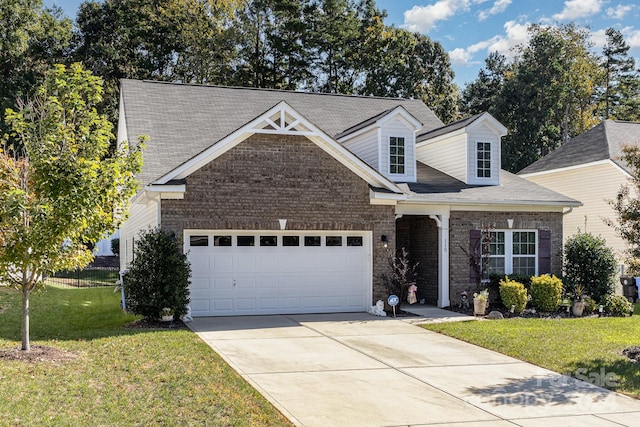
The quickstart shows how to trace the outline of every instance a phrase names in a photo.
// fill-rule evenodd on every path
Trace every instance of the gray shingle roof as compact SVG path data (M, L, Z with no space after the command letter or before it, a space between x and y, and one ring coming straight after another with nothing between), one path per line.
M581 202L553 191L503 170L501 172L501 186L485 186L469 185L420 162L417 162L417 182L408 184L410 190L415 193L411 198L428 202L458 203L462 204L469 203L536 205L579 206Z
M640 145L640 123L609 120L605 120L591 129L575 137L557 149L523 169L517 174L525 174L548 171L563 168L609 159L613 161L629 171L628 166L620 160L623 145Z
M463 119L453 122L445 126L439 128L428 130L428 128L425 132L418 134L416 138L416 142L420 142L429 139L452 132L456 130L464 128L482 116L485 113L481 113L476 115Z
M174 169L276 105L284 101L327 134L333 137L344 131L396 107L401 106L422 123L424 131L439 128L444 125L422 101L392 98L365 97L229 87L190 85L124 79L121 83L121 93L127 130L128 141L136 141L139 135L150 135L145 152L143 170L139 177L143 185L149 184Z

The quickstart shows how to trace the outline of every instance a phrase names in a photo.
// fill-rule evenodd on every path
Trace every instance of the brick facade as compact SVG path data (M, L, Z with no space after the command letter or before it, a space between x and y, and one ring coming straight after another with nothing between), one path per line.
M478 212L452 211L450 218L450 297L452 305L458 304L461 291L475 291L476 284L470 280L469 261L468 256L462 248L467 249L469 245L469 230L482 228L483 226L492 225L497 229L508 229L507 219L514 219L513 229L529 229L548 230L551 234L551 272L558 275L562 272L562 226L563 218L562 213L538 212Z
M307 138L295 136L255 134L186 178L186 192L183 200L163 200L161 206L162 229L173 231L180 240L185 229L274 230L279 230L278 219L287 219L287 230L363 230L372 232L373 248L373 300L386 299L386 293L380 278L386 265L386 252L379 237L386 234L389 238L388 250L395 249L395 219L393 206L370 205L370 186L363 180Z

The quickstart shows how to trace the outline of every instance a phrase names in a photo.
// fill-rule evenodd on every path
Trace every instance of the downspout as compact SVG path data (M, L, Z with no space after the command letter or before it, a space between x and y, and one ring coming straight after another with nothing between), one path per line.
M563 217L564 216L571 213L573 210L574 209L573 206L571 206L568 211L562 213Z

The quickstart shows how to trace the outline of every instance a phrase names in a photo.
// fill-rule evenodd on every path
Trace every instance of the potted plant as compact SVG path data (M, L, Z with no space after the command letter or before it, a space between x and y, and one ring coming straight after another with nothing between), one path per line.
M483 315L485 314L489 296L489 292L487 288L481 291L474 294L473 303L474 301L474 315Z
M582 284L575 284L573 290L574 297L572 305L572 314L577 317L581 317L583 313L585 307L584 296L584 290Z
M163 321L173 321L174 317L174 313L173 309L166 307L164 307L161 311L160 316L160 320Z

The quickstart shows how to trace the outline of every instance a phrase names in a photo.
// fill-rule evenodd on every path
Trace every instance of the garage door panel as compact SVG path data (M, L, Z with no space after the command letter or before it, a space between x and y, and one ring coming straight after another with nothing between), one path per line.
M213 276L211 280L212 284L213 284L212 289L214 292L219 291L228 291L234 288L234 276Z
M231 298L216 298L213 302L213 309L216 311L224 312L228 312L233 311L234 307L233 302L234 300Z
M218 272L234 272L234 260L235 256L232 254L227 254L220 251L214 254L216 255L209 255L210 260L209 265L212 265L211 270Z
M185 249L192 264L191 307L195 316L254 314L299 313L348 311L365 311L370 304L371 292L370 235L353 232L342 234L341 243L346 246L326 246L326 237L321 237L321 246L304 246L305 236L341 236L339 232L324 232L298 233L300 246L283 246L283 236L293 232L274 233L255 233L224 231L223 234L232 236L232 246L212 246L188 248L189 237L185 238ZM237 246L237 235L255 235L256 246ZM278 235L277 246L260 246L260 236ZM362 235L363 246L346 247L348 235ZM193 235L209 235L209 242L214 242L212 235L222 234L218 231L207 232L199 230Z

